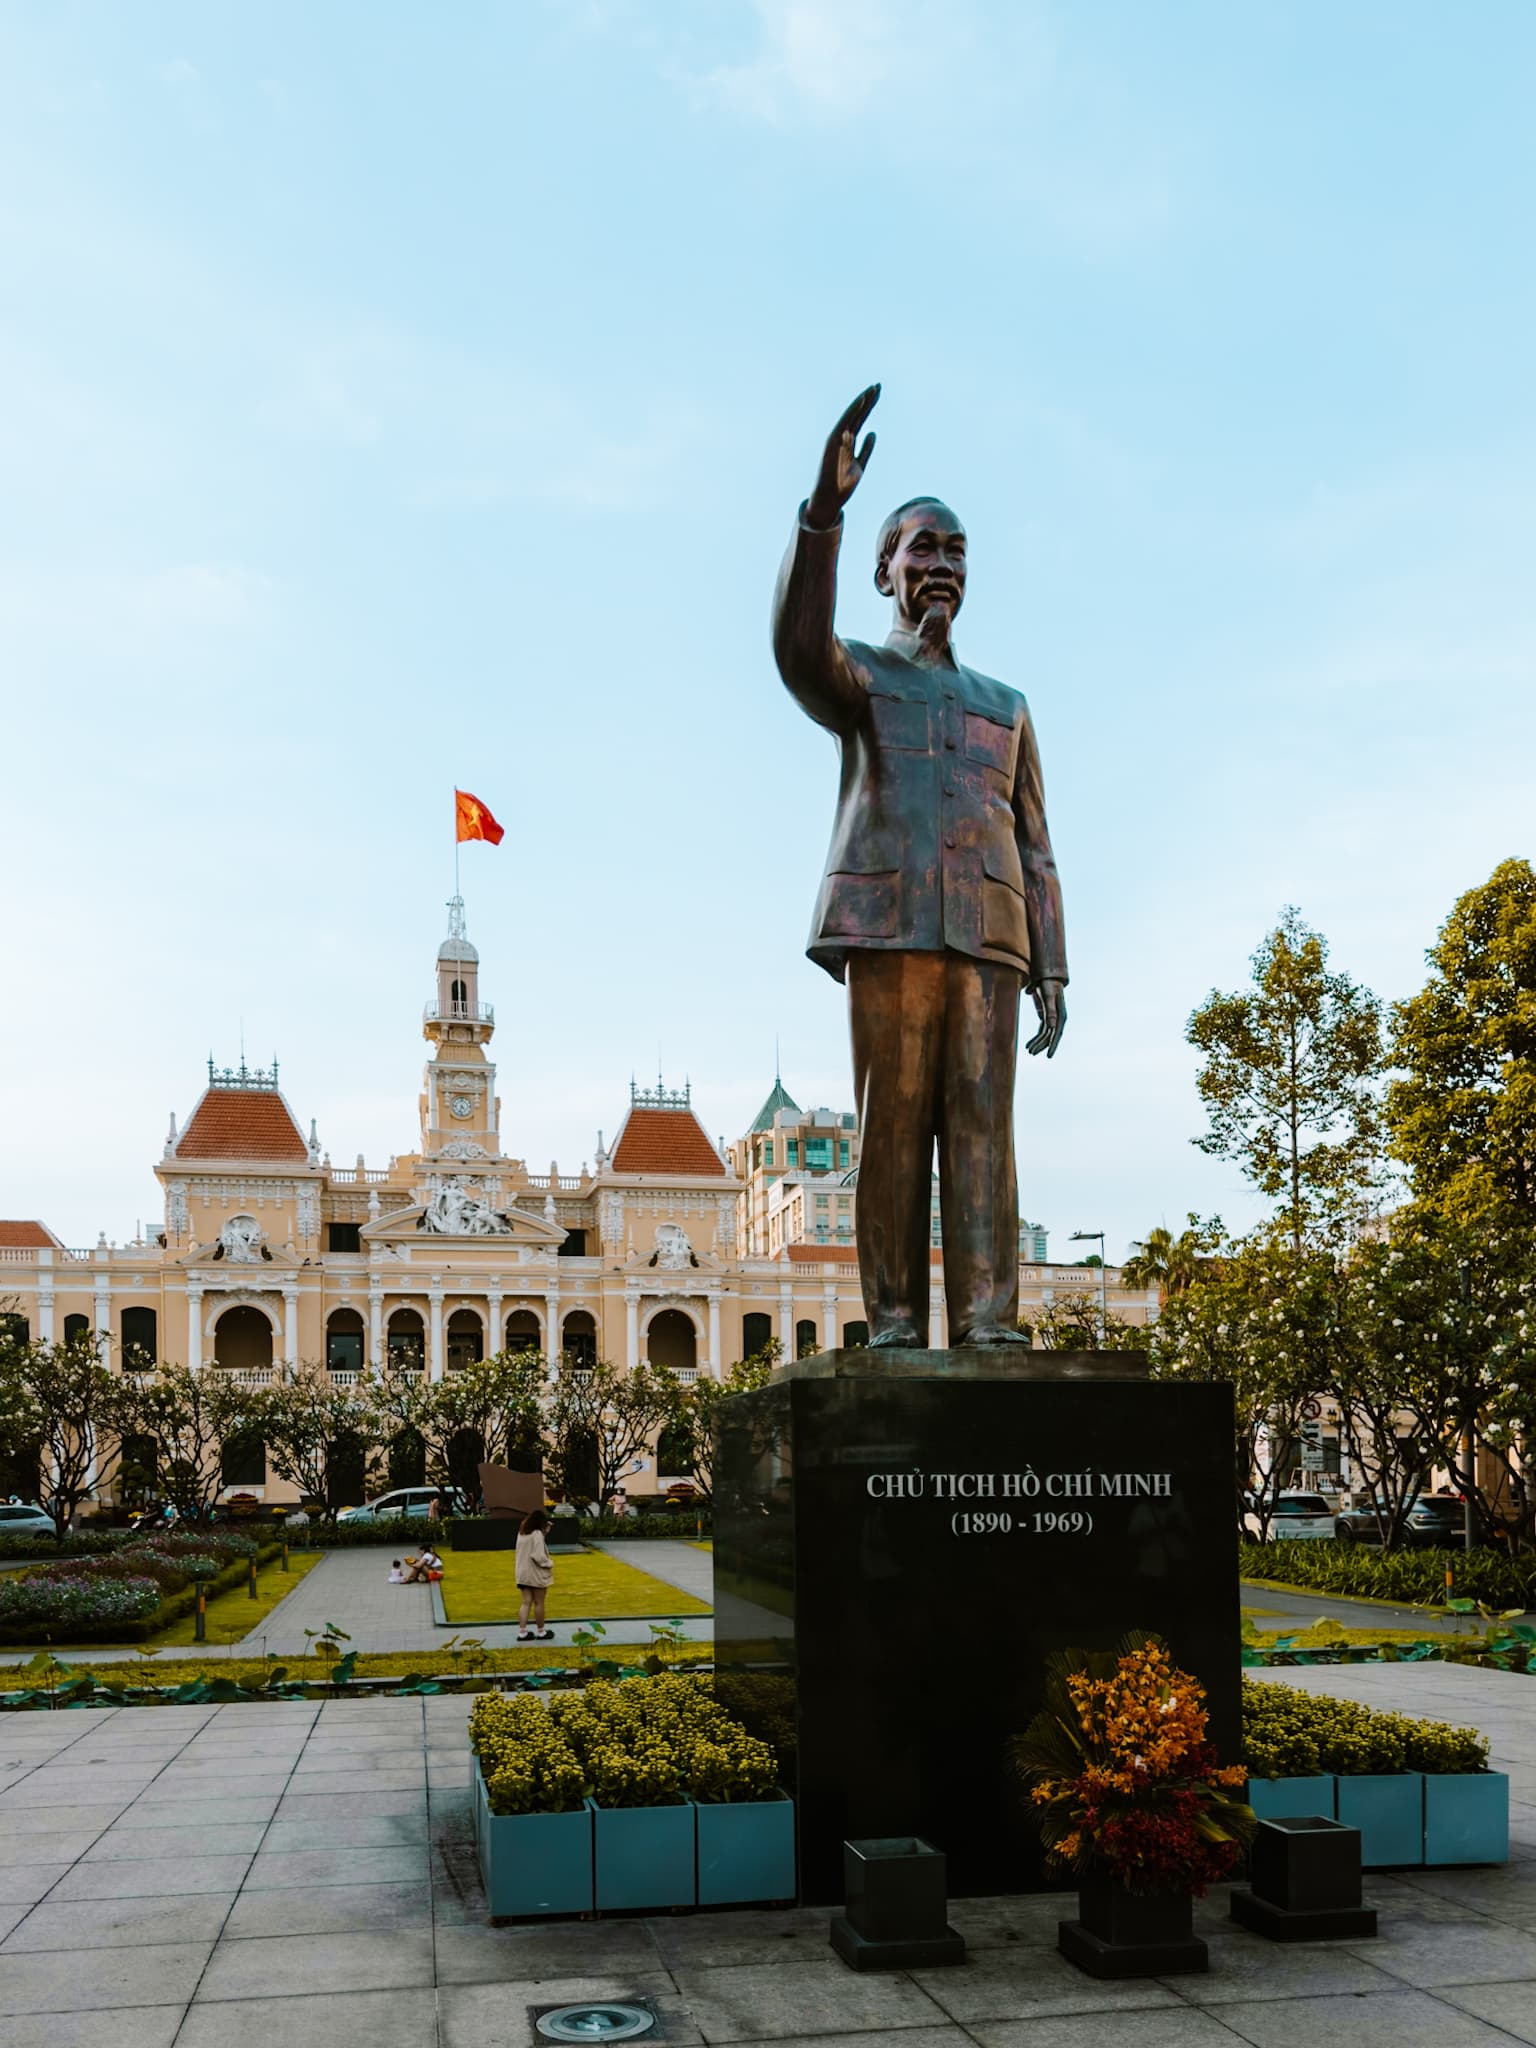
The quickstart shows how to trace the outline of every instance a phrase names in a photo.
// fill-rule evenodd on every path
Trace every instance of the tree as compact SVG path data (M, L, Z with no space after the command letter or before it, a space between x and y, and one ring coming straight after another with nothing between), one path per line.
M35 1450L40 1460L43 1502L54 1519L56 1535L61 1541L79 1507L110 1479L119 1458L127 1419L123 1380L103 1364L89 1332L66 1343L0 1339L0 1423L9 1453Z
M721 1400L766 1386L782 1355L782 1347L778 1339L770 1339L761 1351L731 1365L721 1381L704 1375L683 1391L683 1418L690 1435L692 1454L692 1475L704 1500L712 1502L714 1489L715 1417Z
M1392 1015L1392 1057L1401 1074L1387 1090L1386 1113L1392 1150L1408 1167L1417 1201L1462 1225L1536 1227L1536 873L1526 859L1501 862L1487 882L1460 897L1428 954L1431 976L1420 994L1396 1005Z
M303 1498L318 1501L327 1520L332 1520L342 1504L340 1480L345 1464L360 1459L366 1472L368 1455L379 1443L378 1411L370 1397L371 1387L366 1376L354 1386L337 1386L326 1367L309 1361L294 1368L278 1367L269 1386L245 1393L244 1428L263 1440L271 1469L299 1489Z
M1188 1211L1186 1228L1176 1236L1164 1226L1153 1227L1145 1240L1132 1242L1131 1253L1121 1267L1121 1285L1133 1289L1157 1287L1161 1299L1190 1287L1199 1277L1225 1235L1219 1216L1204 1224L1196 1213Z
M1096 1288L1092 1293L1075 1293L1058 1297L1041 1308L1031 1328L1033 1338L1044 1350L1133 1350L1145 1347L1146 1330L1106 1311L1101 1320L1099 1295Z
M556 1383L548 1417L552 1464L557 1485L568 1494L585 1492L590 1475L581 1468L588 1458L595 1459L598 1501L606 1500L666 1423L679 1412L682 1387L669 1368L643 1363L621 1375L606 1360L587 1370L564 1366Z
M212 1368L198 1370L175 1364L162 1364L153 1374L127 1374L121 1381L124 1433L153 1439L157 1452L157 1483L184 1519L196 1521L207 1517L222 1488L222 1459L226 1446L247 1430L251 1394L231 1375Z
M1298 1255L1309 1236L1335 1234L1353 1221L1370 1188L1380 1180L1377 1087L1381 1066L1380 1006L1374 995L1344 975L1328 972L1326 942L1289 907L1253 957L1252 987L1229 994L1214 991L1188 1021L1187 1039L1204 1057L1196 1083L1209 1120L1207 1133L1193 1141L1206 1153L1236 1162L1259 1191L1278 1205L1276 1218Z
M1267 1534L1276 1499L1289 1480L1293 1446L1299 1441L1307 1404L1328 1387L1342 1332L1335 1260L1324 1250L1296 1253L1287 1241L1262 1234L1227 1247L1213 1276L1172 1297L1146 1335L1152 1349L1154 1372L1160 1377L1229 1383L1234 1394L1236 1510L1241 1525L1246 1489L1262 1535Z

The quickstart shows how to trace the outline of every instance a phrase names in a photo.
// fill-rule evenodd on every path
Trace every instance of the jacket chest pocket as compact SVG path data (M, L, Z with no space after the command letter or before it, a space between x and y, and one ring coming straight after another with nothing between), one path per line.
M930 750L928 705L926 700L902 698L878 693L872 690L868 696L876 741L881 748L925 752Z
M966 757L1009 776L1013 768L1015 741L1015 729L1012 722L1003 723L987 715L967 712L964 718L964 746Z

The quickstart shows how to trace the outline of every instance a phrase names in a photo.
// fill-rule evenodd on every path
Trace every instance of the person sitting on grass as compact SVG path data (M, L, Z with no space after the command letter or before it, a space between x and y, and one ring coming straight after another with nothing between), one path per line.
M518 1642L554 1640L554 1632L546 1624L545 1612L548 1589L553 1583L554 1571L545 1540L550 1518L541 1510L535 1510L522 1521L516 1547L515 1578L520 1593ZM528 1625L531 1609L534 1625L531 1631Z

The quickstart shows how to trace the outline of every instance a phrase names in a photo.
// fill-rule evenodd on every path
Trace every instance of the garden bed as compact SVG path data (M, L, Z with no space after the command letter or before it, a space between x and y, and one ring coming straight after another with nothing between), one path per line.
M1388 1552L1358 1544L1290 1539L1263 1545L1241 1543L1238 1568L1243 1581L1271 1584L1289 1590L1327 1593L1388 1604L1446 1607L1447 1571L1451 1576L1452 1596L1501 1610L1528 1610L1536 1598L1536 1556L1513 1558L1496 1551L1427 1548Z
M279 1545L259 1545L251 1538L223 1530L199 1530L193 1533L161 1532L119 1547L109 1554L58 1559L0 1581L0 1645L130 1643L148 1641L195 1608L199 1580L209 1597L244 1584L251 1560L277 1557Z

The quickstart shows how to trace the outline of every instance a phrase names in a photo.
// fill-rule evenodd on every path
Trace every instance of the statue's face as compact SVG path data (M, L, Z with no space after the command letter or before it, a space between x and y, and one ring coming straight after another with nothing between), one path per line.
M965 530L955 515L944 505L934 502L916 505L904 517L892 552L875 579L882 593L894 597L901 621L915 631L928 611L938 608L952 621L963 603L967 567Z

